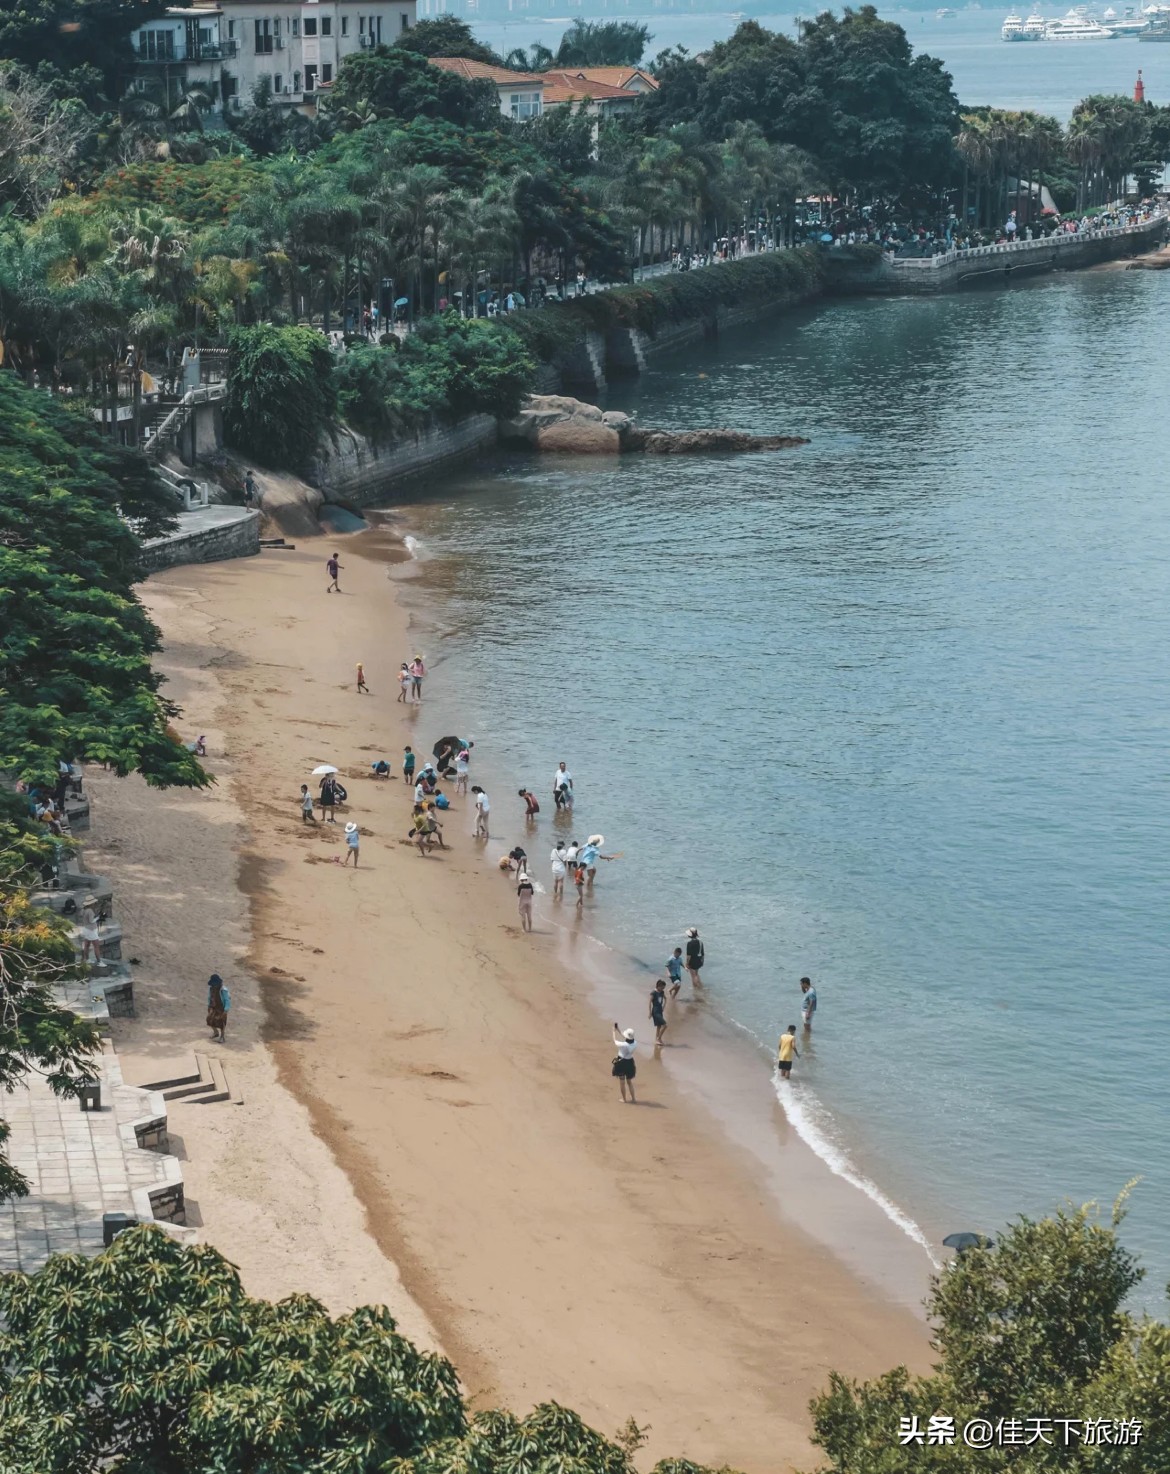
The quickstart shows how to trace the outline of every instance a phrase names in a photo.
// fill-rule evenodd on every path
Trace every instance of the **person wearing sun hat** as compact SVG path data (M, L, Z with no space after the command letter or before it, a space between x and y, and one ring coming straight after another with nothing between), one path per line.
M358 865L360 838L358 826L352 819L345 824L345 837L347 849L343 864L347 864L352 856L355 871Z
M697 927L689 927L686 933L686 968L689 973L693 988L701 986L700 972L704 964L705 958L705 951L703 943L700 939Z
M633 1056L637 1046L635 1032L631 1027L622 1031L616 1020L613 1025L613 1042L618 1052L612 1062L611 1073L619 1082L622 1100L637 1104L634 1086L634 1079L636 1075L636 1064Z

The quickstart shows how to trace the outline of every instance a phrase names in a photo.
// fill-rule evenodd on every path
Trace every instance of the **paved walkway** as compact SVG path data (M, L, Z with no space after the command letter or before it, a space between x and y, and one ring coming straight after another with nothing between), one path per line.
M162 1097L123 1083L119 1062L112 1053L102 1056L102 1110L83 1112L77 1099L56 1097L42 1078L33 1072L3 1103L3 1113L11 1128L8 1157L30 1182L30 1196L0 1204L0 1270L34 1272L43 1266L51 1252L99 1253L103 1246L103 1213L117 1211L135 1215L134 1190L156 1188L180 1179L179 1162L172 1156L138 1147L131 1122L163 1114Z

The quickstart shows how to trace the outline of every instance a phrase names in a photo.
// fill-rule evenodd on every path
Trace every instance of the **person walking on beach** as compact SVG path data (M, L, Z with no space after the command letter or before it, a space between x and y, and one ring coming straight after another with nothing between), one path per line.
M686 955L686 965L693 987L701 987L700 973L705 961L705 950L697 928L692 927L687 930Z
M313 799L306 784L301 784L301 810L303 823L316 823L314 811Z
M420 703L422 698L422 684L427 671L421 655L416 655L409 666L409 671L411 678L411 692L414 702Z
M358 868L358 862L360 839L358 825L353 821L348 821L345 826L346 854L342 863L346 866L352 857L354 868Z
M231 1004L230 993L219 974L211 974L208 985L208 993L206 1023L212 1032L212 1039L222 1042L225 1038L227 1017Z
M633 1084L636 1074L636 1064L634 1058L636 1047L635 1031L631 1028L622 1031L616 1021L613 1026L613 1042L617 1050L617 1056L612 1060L611 1072L614 1078L618 1078L623 1102L637 1103Z
M579 858L573 863L572 874L577 894L576 908L579 914L583 909L586 877L586 868Z
M525 868L521 869L518 876L517 885L518 908L520 917L522 930L529 933L533 930L532 914L535 891L534 885Z
M568 809L572 807L573 799L573 782L571 774L567 770L566 763L561 760L554 775L554 804L557 809Z
M411 684L411 678L408 664L403 662L400 667L398 678L400 689L399 697L396 699L400 703L405 703L407 702Z
M567 853L563 842L556 844L551 853L551 862L553 881L553 899L563 899L564 882L567 869Z
M667 1025L664 1012L666 997L666 985L664 979L657 979L649 999L649 1017L655 1029L655 1046L661 1046Z
M358 661L356 668L356 681L358 694L369 694L369 688L365 680L364 674L363 663Z
M803 1026L806 1033L810 1032L817 1005L817 995L808 976L800 979L800 985L803 998L802 1016Z
M490 838L489 828L490 800L488 796L481 786L475 784L470 791L476 795L475 801L476 821L475 819L474 837L486 839Z
M332 824L336 822L335 817L335 806L338 799L337 786L333 776L328 774L323 777L320 787L320 803L325 822Z
M403 770L403 779L405 784L410 785L414 784L414 776L416 757L410 745L404 747Z
M799 1051L796 1044L796 1024L790 1024L779 1040L777 1065L781 1078L786 1079L790 1078L794 1057L799 1057Z
M683 967L683 951L682 947L676 947L672 955L665 964L666 970L671 980L670 991L671 998L677 997L681 987Z
M336 553L332 553L327 561L326 566L331 582L327 587L327 592L340 591L339 582L339 572L342 566Z

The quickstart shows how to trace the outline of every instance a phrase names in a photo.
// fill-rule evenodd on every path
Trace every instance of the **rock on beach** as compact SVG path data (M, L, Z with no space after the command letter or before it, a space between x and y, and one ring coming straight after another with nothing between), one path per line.
M808 443L805 438L786 435L758 435L722 428L672 432L638 426L629 415L615 411L603 411L598 407L568 396L556 395L531 395L514 418L501 422L501 440L508 445L525 445L541 452L576 454L646 453L651 454L696 454L787 449Z

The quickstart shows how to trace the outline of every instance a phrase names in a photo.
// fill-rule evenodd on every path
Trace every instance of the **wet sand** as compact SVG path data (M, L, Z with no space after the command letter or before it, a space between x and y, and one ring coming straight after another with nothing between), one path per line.
M449 850L424 858L405 843L410 803L401 781L375 782L368 764L385 754L399 775L404 741L427 755L437 735L422 708L398 706L394 672L414 651L389 575L396 555L383 533L340 540L343 594L326 595L323 540L238 563L172 570L151 579L142 592L166 639L161 668L177 672L183 734L209 733L209 767L221 780L213 795L160 795L98 781L94 838L112 801L139 829L121 858L144 894L123 924L144 964L143 1013L118 1048L159 1059L203 1045L206 974L227 975L235 1003L224 1059L248 1087L244 1107L189 1108L184 1135L208 1239L232 1254L258 1293L304 1287L338 1305L387 1298L410 1332L438 1338L479 1406L561 1400L608 1434L631 1417L650 1428L646 1461L671 1453L754 1472L813 1465L807 1404L832 1369L871 1376L903 1360L924 1369L930 1356L923 1320L846 1261L870 1220L800 1142L770 1135L767 1163L751 1139L734 1139L677 1073L646 1049L639 1060L638 1107L623 1106L608 1069L613 1045L591 1002L592 988L575 945L540 897L534 936L521 935L512 888L486 865L463 799L445 818ZM298 789L319 762L337 763L363 836L359 869L342 869L343 827L302 825ZM267 1153L244 1190L226 1165L209 1121L217 1110L248 1116ZM355 661L363 661L372 696L355 694ZM198 885L171 884L177 854ZM640 992L631 1001L629 1022L645 1025ZM781 1210L777 1181L799 1185ZM314 1246L334 1242L327 1265ZM769 1100L766 1073L754 1096Z

